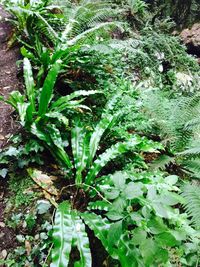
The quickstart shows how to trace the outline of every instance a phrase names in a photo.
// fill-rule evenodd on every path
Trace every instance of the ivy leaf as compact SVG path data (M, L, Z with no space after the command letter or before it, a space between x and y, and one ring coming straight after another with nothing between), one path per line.
M8 172L8 169L4 168L0 170L0 176L3 178L5 178Z
M37 203L37 213L40 214L44 214L50 209L51 205L49 201L45 200L38 200Z

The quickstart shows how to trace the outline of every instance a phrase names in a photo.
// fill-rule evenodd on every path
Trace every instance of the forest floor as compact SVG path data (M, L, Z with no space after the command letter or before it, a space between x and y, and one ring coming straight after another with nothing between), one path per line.
M9 49L7 47L7 41L9 37L12 33L12 29L8 23L4 20L9 17L4 11L0 5L0 95L7 98L11 91L19 89L20 83L17 77L17 69L16 62L19 57L19 52L17 47ZM14 128L14 124L11 116L12 110L9 106L1 102L0 105L0 149L6 144L7 137L13 132Z
M10 93L14 90L19 89L20 83L17 77L17 69L16 62L19 56L19 52L17 47L10 49L7 48L7 41L13 30L5 20L8 16L0 5L0 95L7 98ZM4 219L4 211L5 205L4 201L6 194L6 186L5 182L1 180L0 187L0 259L6 258L7 253L7 249L12 249L15 245L15 235L14 230L5 226ZM9 136L14 130L15 127L11 115L13 110L7 105L0 101L0 148L2 148L6 143Z

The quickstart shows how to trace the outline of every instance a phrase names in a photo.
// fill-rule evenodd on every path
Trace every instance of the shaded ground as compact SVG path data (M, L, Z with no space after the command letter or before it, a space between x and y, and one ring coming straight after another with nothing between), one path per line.
M19 88L19 82L17 78L17 70L16 63L19 55L18 48L7 49L7 40L11 32L11 28L5 20L8 16L3 10L0 5L0 94L6 98L10 92ZM0 148L6 144L6 140L9 134L13 132L14 126L11 116L12 111L11 108L2 102L0 102Z
M4 209L5 207L4 200L6 193L4 190L6 186L0 183L0 259L6 259L8 252L13 249L16 245L15 237L16 235L13 229L6 227L5 223L4 222ZM1 264L0 267L2 266Z
M16 62L18 58L19 54L18 49L14 48L7 50L7 40L12 30L11 28L5 20L5 18L9 16L4 12L0 5L0 94L6 98L7 98L11 91L19 88L19 82L17 78L17 71ZM4 182L0 181L0 259L5 259L9 250L15 247L15 234L13 230L5 226L4 219L5 198L6 194L6 186ZM13 132L14 128L14 124L11 115L12 111L10 107L2 102L0 102L0 149L6 144L8 135Z

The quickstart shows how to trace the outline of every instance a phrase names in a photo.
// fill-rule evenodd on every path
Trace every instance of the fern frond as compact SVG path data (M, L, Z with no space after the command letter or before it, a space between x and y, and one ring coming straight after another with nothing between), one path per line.
M184 171L190 176L194 178L200 179L200 160L197 156L197 158L193 158L189 157L189 158L182 161L181 165L184 167Z
M192 217L192 221L196 227L196 228L200 229L200 189L199 185L190 184L186 184L183 188L183 192L182 195L185 199L186 201L185 208L188 215Z

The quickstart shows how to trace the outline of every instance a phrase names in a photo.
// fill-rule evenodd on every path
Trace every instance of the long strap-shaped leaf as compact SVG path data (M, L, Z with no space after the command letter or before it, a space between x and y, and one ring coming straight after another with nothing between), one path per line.
M111 225L107 219L95 214L96 213L83 212L85 213L80 213L81 218L82 218L89 228L94 231L95 236L101 241L105 249L111 254L112 250L110 246L109 247L108 236L109 229Z
M55 222L53 230L53 238L54 248L52 252L52 262L50 266L51 267L66 267L68 266L71 249L72 244L73 232L73 228L70 211L70 205L66 202L62 202L59 206L56 212L55 218Z
M34 113L35 109L35 86L34 82L32 69L31 64L28 58L24 58L24 78L26 87L26 91L29 102L30 101L32 110Z
M70 254L72 246L78 248L80 255L80 260L74 264L77 267L91 267L92 263L91 254L89 246L89 240L85 231L85 226L83 222L78 214L75 210L71 210L70 206L68 202L62 202L59 206L55 216L55 223L53 231L53 238L54 248L52 254L52 260L51 267L67 267L69 262Z
M95 90L86 91L84 90L79 90L81 91L77 91L69 95L61 97L51 105L51 110L55 110L60 112L67 108L69 105L70 104L69 101L75 98L82 96L87 96L99 93L103 93L101 91Z
M108 114L104 114L104 116L100 121L96 127L91 137L89 146L90 154L88 160L88 166L91 164L93 159L95 155L100 141L102 136L106 130L107 129L112 125L112 123L116 117L115 115Z
M73 155L74 157L74 161L76 169L76 183L78 184L82 183L82 174L81 174L85 167L86 167L88 155L89 155L88 150L88 136L86 132L85 132L83 128L76 125L72 131L72 139L71 139Z
M46 126L45 129L49 130L49 133L44 131L44 129L43 128L39 128L37 124L33 123L31 126L31 133L36 136L45 143L46 146L50 151L55 158L56 159L60 161L63 165L65 167L71 168L72 166L72 164L70 160L68 155L64 149L64 148L62 145L62 140L59 132L58 129L55 128L55 126L51 125Z
M136 145L140 143L140 139L135 136L136 137L130 140L132 141L126 142L121 142L114 145L109 148L94 161L93 165L87 175L85 179L85 183L87 184L91 184L92 180L96 177L100 170L111 160L122 154L123 154L130 150L134 149Z
M52 97L53 93L54 86L59 72L60 68L62 62L59 60L55 62L55 63L50 70L44 82L44 83L40 97L39 104L39 115L41 116L45 114L47 110L49 104Z
M80 260L73 265L76 267L91 267L92 265L91 253L89 245L89 240L86 232L85 231L85 226L83 222L80 218L76 211L72 210L71 212L74 228L73 242L73 246L76 246L79 251L80 255Z

